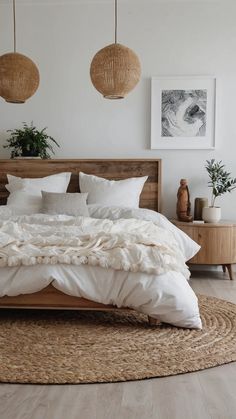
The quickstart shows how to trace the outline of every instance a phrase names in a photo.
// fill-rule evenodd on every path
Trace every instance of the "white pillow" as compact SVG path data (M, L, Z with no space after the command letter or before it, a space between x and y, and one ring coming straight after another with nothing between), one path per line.
M88 208L86 202L88 194L86 193L60 193L48 192L42 191L42 212L48 214L62 214L74 216L84 216L89 217Z
M83 193L88 193L88 204L97 204L107 206L114 206L138 208L139 206L139 200L144 184L148 178L148 176L133 178L122 180L116 181L112 180L108 180L103 178L92 175L88 175L80 171L79 176L80 191Z
M65 172L41 178L21 178L7 174L8 182L6 188L10 193L7 201L7 205L11 207L16 209L18 214L30 214L37 213L41 211L42 203L42 198L41 191L43 190L47 192L57 192L61 193L66 192L70 180L71 172Z

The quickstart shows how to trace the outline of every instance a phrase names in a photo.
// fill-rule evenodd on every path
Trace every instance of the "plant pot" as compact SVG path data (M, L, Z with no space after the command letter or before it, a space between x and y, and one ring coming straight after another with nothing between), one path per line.
M221 217L221 208L219 207L204 207L202 211L202 219L207 223L217 223L220 221Z
M21 156L24 157L39 157L39 153L37 151L31 150L22 150L22 152Z

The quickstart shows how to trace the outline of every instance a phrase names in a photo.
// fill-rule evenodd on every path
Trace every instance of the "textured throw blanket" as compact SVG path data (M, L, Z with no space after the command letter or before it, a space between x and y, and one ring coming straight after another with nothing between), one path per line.
M30 266L37 264L73 264L78 265L82 264L95 265L106 268L136 272L143 272L151 274L161 274L168 271L175 271L183 273L184 277L189 278L189 271L184 261L184 257L171 233L150 221L134 219L119 219L114 221L107 219L96 219L84 217L72 217L57 215L47 215L39 215L13 217L0 223L0 267L21 265Z

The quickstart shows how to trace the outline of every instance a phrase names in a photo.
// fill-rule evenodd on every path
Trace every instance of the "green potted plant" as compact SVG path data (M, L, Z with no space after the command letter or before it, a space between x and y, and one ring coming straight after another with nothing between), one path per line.
M4 149L5 148L13 149L11 151L11 158L22 157L36 157L44 159L50 159L51 157L48 150L55 155L51 142L59 147L59 145L54 138L53 138L46 133L46 127L40 131L33 125L33 121L29 126L27 123L23 122L23 129L7 130L11 133L10 138L7 139L7 145L4 145Z
M205 222L213 223L220 221L221 217L221 208L216 206L215 205L216 198L226 193L231 191L236 188L236 178L232 178L230 173L225 170L225 165L220 161L216 162L215 159L207 160L206 163L207 163L205 167L210 179L207 185L212 189L211 204L209 207L203 207L202 217Z

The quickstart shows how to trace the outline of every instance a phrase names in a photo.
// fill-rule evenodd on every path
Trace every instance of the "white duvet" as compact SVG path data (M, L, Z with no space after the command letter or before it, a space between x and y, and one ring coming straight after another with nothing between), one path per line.
M10 215L7 208L2 209L0 228L0 262L3 266L0 270L0 295L14 295L35 292L52 283L55 287L68 294L79 296L103 303L132 308L177 326L201 328L201 322L198 309L197 298L187 282L188 270L184 262L195 254L199 247L161 215L147 210L135 210L115 208L90 207L90 213L93 218L43 215L23 216Z

